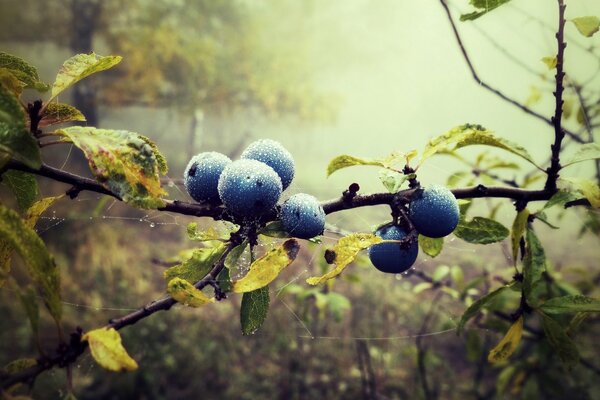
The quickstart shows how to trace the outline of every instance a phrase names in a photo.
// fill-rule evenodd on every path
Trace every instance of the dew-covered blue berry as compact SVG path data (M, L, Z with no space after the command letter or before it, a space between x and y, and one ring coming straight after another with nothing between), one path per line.
M323 209L319 202L315 197L308 194L300 193L292 196L283 203L281 210L281 221L285 230L291 235L298 238L307 239L323 234L325 223L325 214Z
M282 191L282 185L281 180L275 171L267 165L259 161L247 159L233 161L233 162L226 166L221 175L218 184L218 191L220 198L227 210L237 216L248 218L257 217L274 207L280 198Z
M207 201L214 202L219 200L218 188L217 188L220 175L226 166L230 164L231 160L226 155L216 152L204 152L196 155L190 160L184 172L184 185L189 195L195 200L199 202Z
M280 177L282 184L284 190L290 185L293 179L295 171L295 167L294 160L290 152L283 147L279 142L269 139L262 139L252 143L245 149L241 155L241 159L250 159L259 161L264 163L271 167Z
M409 269L415 263L418 253L418 242L415 236L410 242L405 245L400 243L383 243L374 245L369 248L369 257L372 263L378 270L388 273L401 273ZM408 233L401 227L396 225L388 224L378 228L375 234L385 240L401 240L407 237Z
M414 193L409 206L409 218L418 232L425 236L436 238L443 237L453 232L459 221L459 208L457 200L451 191L445 187L440 185L432 185L423 189L419 189Z

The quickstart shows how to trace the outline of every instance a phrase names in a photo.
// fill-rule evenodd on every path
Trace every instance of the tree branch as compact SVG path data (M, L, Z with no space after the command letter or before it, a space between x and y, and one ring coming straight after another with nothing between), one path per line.
M557 60L555 80L555 89L554 93L555 99L555 111L552 120L554 130L555 138L554 142L551 146L551 164L547 171L547 179L545 185L545 190L553 191L557 190L557 184L558 174L561 168L560 159L560 154L562 143L565 133L562 127L563 94L564 88L563 82L565 74L563 70L564 64L564 51L566 47L564 40L564 29L565 21L564 12L566 7L563 0L558 0L559 10L559 17L558 30L556 34L557 44Z
M473 65L464 45L448 6L445 0L439 0L445 11L462 54L467 64L473 78L478 84L507 102L517 107L526 113L549 124L549 125L554 126L553 120L548 118L517 101L509 97L497 89L488 84L479 77ZM584 143L584 141L575 133L565 129L564 132L575 141L579 143Z

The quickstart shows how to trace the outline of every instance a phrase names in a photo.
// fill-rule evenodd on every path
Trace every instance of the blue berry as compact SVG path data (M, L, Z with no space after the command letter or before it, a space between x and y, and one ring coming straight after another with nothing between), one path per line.
M432 185L424 189L418 189L414 194L409 206L409 218L418 232L425 236L435 238L443 237L453 232L458 223L460 214L457 200L450 190L443 186L439 185Z
M221 200L227 209L235 215L247 218L257 217L269 210L278 202L282 191L282 186L280 178L272 168L261 162L254 160L245 159L235 161L226 166L222 173L218 183L218 190Z
M184 185L189 195L195 200L199 202L207 201L212 202L220 200L217 188L219 178L223 170L231 161L228 157L223 154L216 152L204 152L196 155L190 160L184 172Z
M319 202L315 197L304 193L300 193L292 196L284 202L281 211L281 219L284 229L292 236L304 239L308 239L323 234L325 223L325 214L323 209Z
M373 245L369 249L369 257L372 263L378 270L388 273L400 273L409 269L415 263L418 253L418 242L416 237L408 245L408 247L402 247L400 243L385 243ZM375 234L385 240L400 240L406 237L408 234L402 227L390 224L386 224L378 229Z
M293 179L295 170L293 157L279 142L269 139L263 139L252 143L245 149L241 155L240 159L250 159L259 161L264 163L271 167L280 176L284 191L289 186Z

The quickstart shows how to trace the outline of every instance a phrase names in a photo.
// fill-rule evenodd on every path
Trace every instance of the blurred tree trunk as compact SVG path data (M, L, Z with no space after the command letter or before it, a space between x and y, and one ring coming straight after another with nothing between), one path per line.
M71 29L70 47L74 54L84 53L88 53L92 51L93 37L97 27L97 22L102 8L100 0L71 0ZM88 126L97 126L98 120L96 88L92 80L84 80L73 87L73 105L81 111L86 117Z

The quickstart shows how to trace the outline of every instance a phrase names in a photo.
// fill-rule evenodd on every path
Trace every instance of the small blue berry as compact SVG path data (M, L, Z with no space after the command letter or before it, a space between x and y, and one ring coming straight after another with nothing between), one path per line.
M246 159L235 161L226 166L222 173L218 183L218 190L221 200L227 209L237 216L249 218L257 217L269 210L278 203L282 190L282 186L280 178L272 168L265 164L255 160Z
M451 191L445 187L440 185L432 185L426 188L417 190L414 194L409 206L409 217L414 226L419 233L427 237L438 238L443 237L453 232L459 221L460 212L457 200Z
M196 155L190 160L184 172L184 185L189 195L195 200L199 202L207 201L214 202L219 200L219 196L217 188L219 178L223 170L231 161L226 155L216 152L204 152Z
M291 235L298 238L307 239L323 234L325 223L325 214L323 209L318 200L313 196L304 193L300 193L292 196L284 202L281 211L281 219L284 229Z
M252 143L244 150L240 157L242 159L250 159L259 161L264 163L271 167L280 176L284 190L290 185L294 177L295 165L292 155L279 142L269 139L263 139Z
M400 273L409 269L415 263L418 253L418 242L416 237L406 248L402 247L400 243L383 243L374 245L369 248L369 257L372 263L378 270L388 273ZM386 224L378 229L375 234L385 240L400 240L406 237L408 234L402 227L390 224Z

